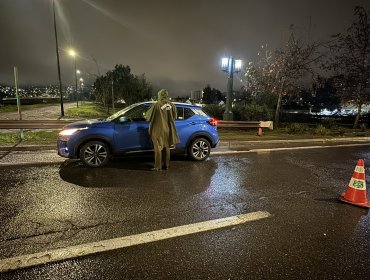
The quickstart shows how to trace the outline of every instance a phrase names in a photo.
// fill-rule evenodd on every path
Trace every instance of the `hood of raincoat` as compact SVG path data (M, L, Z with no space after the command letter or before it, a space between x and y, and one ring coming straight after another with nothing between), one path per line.
M158 101L167 101L168 99L168 91L164 89L161 89L158 93Z

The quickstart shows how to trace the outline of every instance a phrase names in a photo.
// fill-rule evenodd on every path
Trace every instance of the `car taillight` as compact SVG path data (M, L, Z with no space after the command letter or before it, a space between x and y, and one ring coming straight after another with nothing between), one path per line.
M213 126L217 126L218 124L218 120L214 118L210 118L212 119L208 120L208 123Z

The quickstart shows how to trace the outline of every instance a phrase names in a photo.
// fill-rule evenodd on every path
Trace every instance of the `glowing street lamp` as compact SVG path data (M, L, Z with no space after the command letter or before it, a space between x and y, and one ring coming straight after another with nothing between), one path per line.
M231 56L227 58L222 58L221 63L221 67L224 72L228 73L227 93L225 111L223 115L223 120L229 121L233 121L232 105L233 83L233 75L234 71L236 73L241 71L242 65L242 60L236 60L232 57Z
M77 104L77 108L79 107L78 103L78 99L77 82L77 70L78 72L76 65L76 59L77 53L72 49L70 49L68 53L70 53L68 54L74 58L75 78L75 91Z

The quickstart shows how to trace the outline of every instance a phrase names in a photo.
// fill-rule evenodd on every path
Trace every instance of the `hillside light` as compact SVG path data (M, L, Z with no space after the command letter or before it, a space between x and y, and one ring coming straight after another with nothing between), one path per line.
M227 93L225 111L223 115L223 120L229 121L233 121L232 105L233 83L233 75L234 71L236 73L241 71L242 65L242 60L237 59L237 60L230 56L230 57L226 58L222 58L221 63L221 67L224 72L228 73Z

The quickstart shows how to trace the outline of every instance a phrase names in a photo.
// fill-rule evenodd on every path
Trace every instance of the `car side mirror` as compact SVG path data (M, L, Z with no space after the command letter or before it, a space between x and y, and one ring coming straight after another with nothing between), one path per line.
M130 120L127 116L123 116L119 118L119 122L123 123L131 121Z

